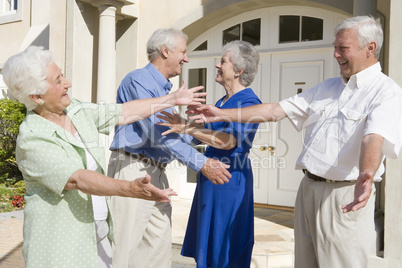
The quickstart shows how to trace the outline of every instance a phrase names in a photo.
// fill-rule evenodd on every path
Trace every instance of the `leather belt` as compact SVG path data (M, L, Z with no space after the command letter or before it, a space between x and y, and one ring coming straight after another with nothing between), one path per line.
M139 160L144 163L150 165L152 165L162 170L166 169L167 163L162 163L154 160L144 155L140 154L132 154L122 149L120 150L116 150L117 152L122 153L124 152L124 154L130 156L131 158Z
M355 182L353 181L345 180L339 181L341 180L336 180L326 179L324 178L311 173L308 170L304 169L302 170L306 177L310 179L311 180L316 181L320 181L329 183L344 182Z

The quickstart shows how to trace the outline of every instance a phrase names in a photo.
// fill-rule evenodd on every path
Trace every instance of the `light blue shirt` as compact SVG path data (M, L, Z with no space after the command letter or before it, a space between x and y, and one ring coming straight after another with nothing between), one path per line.
M160 135L169 128L155 124L163 120L157 119L156 114L129 125L115 127L116 132L110 150L122 149L132 154L141 154L162 163L169 163L175 159L193 169L198 173L208 158L200 153L189 144L194 140L190 135L171 134L164 136ZM123 103L137 99L155 98L169 94L172 84L150 63L143 68L130 72L122 81L117 92L117 103ZM173 108L169 108L164 110L172 114Z

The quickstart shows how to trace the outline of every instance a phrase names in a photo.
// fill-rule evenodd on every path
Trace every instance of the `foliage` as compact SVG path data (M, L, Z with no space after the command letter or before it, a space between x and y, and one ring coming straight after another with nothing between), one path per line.
M14 184L14 189L13 191L15 195L17 195L24 196L26 192L25 185L25 184L24 180L21 180Z
M14 194L13 189L7 188L4 184L0 184L0 212L8 212L13 211L16 209L12 206L11 201L11 200Z
M13 100L7 99L1 99L0 102L0 183L5 183L8 185L13 185L18 181L22 180L22 176L15 159L15 155L16 141L19 131L19 127L25 117L26 111L25 106L18 102Z
M3 212L9 212L13 211L17 209L23 209L25 206L25 201L24 196L26 191L25 190L25 184L24 180L21 180L11 187L6 187L6 185L4 184L0 184L0 213Z
M14 194L12 201L11 200L11 205L15 208L23 208L25 204L25 201L23 196L15 195Z

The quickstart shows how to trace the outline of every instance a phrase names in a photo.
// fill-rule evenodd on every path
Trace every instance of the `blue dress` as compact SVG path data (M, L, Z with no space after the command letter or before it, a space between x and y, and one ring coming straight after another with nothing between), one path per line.
M215 122L205 126L214 130L230 133L237 138L237 146L229 150L222 150L208 146L205 153L206 157L218 159L230 165L230 171L232 178L225 185L215 185L200 173L198 179L181 254L188 257L193 257L197 263L197 267L210 267L215 268L234 267L245 268L250 266L252 252L254 241L253 175L250 161L248 155L259 124L252 124L232 122ZM220 109L247 107L262 103L249 87L233 95ZM223 98L216 103L217 108L221 106Z

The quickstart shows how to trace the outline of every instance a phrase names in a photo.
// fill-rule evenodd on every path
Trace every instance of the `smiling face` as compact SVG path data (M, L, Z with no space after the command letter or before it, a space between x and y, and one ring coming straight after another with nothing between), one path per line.
M225 87L225 85L229 84L233 82L235 77L235 72L234 67L230 59L230 51L222 56L220 61L216 64L217 71L217 75L215 81Z
M54 113L59 113L63 112L68 105L70 105L71 101L67 93L69 87L71 87L71 83L65 78L61 72L61 69L53 62L47 66L47 70L48 74L46 80L48 84L48 89L46 94L40 96L45 103L41 105L43 110Z
M181 74L182 70L182 65L189 62L189 60L187 56L187 47L186 42L181 36L177 36L177 44L174 49L170 50L167 51L167 59L166 66L167 64L169 70L167 75L167 79L169 79L176 76Z
M362 47L360 47L355 29L347 29L339 32L336 36L334 44L334 57L337 61L340 67L340 72L341 76L347 80L353 75L369 67L376 62L373 54L372 47L376 43L371 43Z

